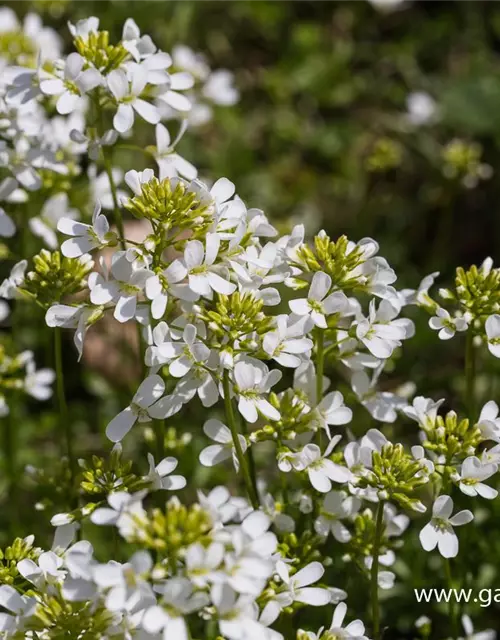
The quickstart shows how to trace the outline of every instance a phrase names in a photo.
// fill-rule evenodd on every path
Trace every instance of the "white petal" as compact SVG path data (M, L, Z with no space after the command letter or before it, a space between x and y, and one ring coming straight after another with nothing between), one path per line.
M106 429L106 436L113 442L120 442L130 430L135 423L137 418L135 414L132 411L130 407L128 407L118 414L108 425Z

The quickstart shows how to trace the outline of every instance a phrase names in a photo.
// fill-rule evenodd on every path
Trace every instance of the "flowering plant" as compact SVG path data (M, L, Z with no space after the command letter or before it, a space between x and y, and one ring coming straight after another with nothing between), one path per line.
M25 471L43 493L36 504L55 528L51 550L43 550L12 516L14 538L0 555L0 638L270 639L379 639L390 622L381 615L380 592L389 597L404 577L398 574L397 554L414 529L420 532L421 551L440 555L448 585L456 584L450 561L460 553L456 527L472 523L481 505L497 499L494 483L500 459L500 420L496 403L490 399L478 412L475 370L479 357L500 357L500 273L487 258L480 267L457 269L455 288L439 290L442 306L429 293L437 274L428 275L415 290L396 288L397 276L373 239L330 238L323 230L309 241L301 224L280 234L262 210L247 207L230 180L202 181L195 166L175 150L189 126L211 115L205 101L229 106L239 98L227 71L213 73L185 47L167 55L130 19L125 22L120 42L112 42L95 17L69 25L75 51L63 57L56 34L32 23L11 26L23 46L12 59L2 58L0 156L2 169L0 235L7 239L12 268L0 287L2 320L12 317L12 334L41 308L54 352L54 368L35 368L35 354L5 336L0 363L0 411L5 424L5 452L8 486L14 500L19 469L15 455L13 415L22 393L46 402L56 386L61 463L50 471L30 464ZM78 419L68 412L64 362L85 358L89 340L104 323L117 336L122 325L133 328L118 349L121 406L104 425L107 445L100 455L78 457ZM415 331L411 306L429 315L429 325L442 340L465 338L464 416L440 409L444 401L423 397L410 385L388 388L384 378ZM126 145L158 166L121 172L113 161ZM155 146L134 148L134 129L141 120L154 127ZM366 594L367 610L347 610L352 575ZM452 602L445 627L457 639L460 619ZM72 207L72 189L85 183L85 206ZM360 434L354 417L367 411L373 426ZM194 434L204 443L193 464L190 440ZM65 358L63 334L72 333L75 351ZM207 418L201 425L193 420L192 407L202 405ZM27 238L44 247L33 255L24 252ZM225 484L216 484L214 467L224 469ZM170 425L182 425L182 437ZM404 423L404 438L395 428ZM130 215L138 221L133 234Z

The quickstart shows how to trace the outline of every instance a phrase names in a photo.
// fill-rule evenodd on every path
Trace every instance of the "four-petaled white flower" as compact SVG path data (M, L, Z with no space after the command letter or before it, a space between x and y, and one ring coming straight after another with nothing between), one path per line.
M331 596L327 589L308 586L320 580L323 575L325 570L321 563L317 562L311 562L296 573L291 576L288 565L279 560L276 565L276 570L283 583L286 587L286 591L280 591L277 597L278 601L282 607L290 606L294 602L299 602L315 606L322 606L328 604L331 600Z
M309 290L307 299L303 298L296 299L289 302L290 309L297 315L310 315L315 325L320 328L325 329L327 326L326 316L331 314L344 312L348 305L348 299L342 291L336 291L330 294L329 293L332 283L331 278L328 274L321 272L316 272L313 277Z
M332 482L341 483L351 482L353 476L350 470L343 466L328 459L334 448L341 438L341 435L335 435L330 441L322 455L321 450L317 444L309 444L304 447L297 457L298 462L296 468L306 470L312 485L319 492L326 493L330 491L332 487Z
M64 66L59 77L44 79L40 80L40 89L45 95L54 96L58 96L56 104L57 111L63 115L68 114L78 108L84 95L104 82L100 72L93 68L84 69L85 60L79 53L71 53L66 59Z
M184 253L184 262L187 269L189 286L195 293L211 299L213 291L225 295L229 295L236 290L236 285L217 273L218 267L214 264L219 252L220 244L220 237L214 233L210 233L206 235L205 246L198 240L189 241L186 245Z
M130 81L126 72L121 69L116 69L110 72L107 76L107 81L108 87L115 99L118 107L113 119L113 127L120 133L124 133L130 130L133 126L135 117L134 111L150 124L157 124L161 118L158 109L153 105L140 97L146 87L148 80L148 71L141 65L137 64L132 68Z
M238 409L242 416L250 423L256 422L260 413L265 417L271 420L275 421L280 419L280 412L263 396L268 393L275 384L281 379L282 375L280 371L276 370L269 371L265 364L257 360L236 362L234 369L235 392L238 397Z
M72 258L78 257L95 249L104 247L108 245L116 243L117 237L115 233L110 231L109 223L105 215L101 213L101 204L97 202L93 213L91 225L76 221L72 218L68 217L63 217L58 220L57 225L57 230L66 235L72 236L72 238L65 241L61 246L61 250L64 256Z
M470 456L463 461L460 472L456 480L461 491L465 494L473 497L478 495L489 500L496 498L498 494L497 490L483 483L483 481L494 475L498 470L498 465L491 463L485 463L475 456Z
M429 319L429 326L434 330L439 331L438 336L441 340L448 340L454 337L456 332L462 332L468 330L468 324L465 318L461 317L451 317L449 313L446 309L439 307L436 312L436 316Z
M473 514L468 510L464 510L459 512L452 517L453 507L453 499L447 495L441 495L436 500L433 505L431 521L422 529L419 535L422 546L425 551L433 551L437 546L441 555L446 558L456 557L458 552L459 544L458 539L453 529L456 526L461 526L471 522L474 518Z

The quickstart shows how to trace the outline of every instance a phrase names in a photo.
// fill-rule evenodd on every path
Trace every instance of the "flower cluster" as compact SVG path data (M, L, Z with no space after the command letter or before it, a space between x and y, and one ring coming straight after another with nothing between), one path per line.
M303 607L322 607L328 628L297 630L297 639L366 639L365 626L358 618L344 626L349 592L340 587L338 563L353 567L367 586L371 582L370 638L381 638L378 589L391 590L397 579L396 559L406 531L419 526L423 551L437 550L447 560L458 555L459 541L454 529L475 519L469 508L454 514L454 499L496 499L497 491L491 484L500 463L500 417L492 400L475 416L474 356L484 342L493 355L500 356L500 272L487 259L480 268L458 269L455 290L440 290L441 297L455 308L453 316L427 293L437 274L429 275L416 290L397 289L397 276L373 239L331 238L322 230L309 243L302 224L281 235L262 210L247 206L225 176L212 183L199 179L197 169L174 151L187 126L208 118L206 104L197 99L196 82L204 99L229 106L239 97L227 74L211 73L204 61L184 46L165 54L129 18L117 43L94 17L69 26L75 51L62 58L53 34L12 23L12 36L22 45L2 87L0 163L6 175L0 186L0 235L9 239L9 258L20 257L0 287L0 296L16 306L42 307L47 327L54 329L59 411L68 472L61 475L70 500L43 504L56 528L52 550L35 549L30 538L14 541L0 572L0 638L130 638L178 640L200 637L239 640L290 638ZM66 412L60 341L62 330L72 330L79 358L86 354L90 327L135 325L138 342L130 347L142 375L119 411L105 426L110 453L77 461L72 448L72 423ZM443 340L467 332L467 417L460 419L454 411L438 414L442 402L414 395L415 389L391 386L389 374L405 342L415 335L410 306L422 307L433 314L429 324ZM184 475L174 473L183 456L165 456L166 423L199 402L208 416L203 425L190 424L204 442L198 454L199 468L208 475L218 465L231 481L192 498ZM0 364L1 413L6 415L8 395L22 390L40 400L50 398L54 372L35 369L30 351L13 357L3 346ZM140 119L155 127L154 159L160 171L128 169L124 174L113 165L114 149L131 136ZM111 527L116 556L101 563L89 540L74 538L98 527ZM146 473L135 472L121 448L144 440L155 444ZM71 184L82 176L81 158L92 163L85 207L72 207ZM29 230L47 246L33 256L19 255L15 230ZM413 420L419 427L399 438L386 426ZM182 121L174 143L162 121L176 113ZM358 434L354 411L376 426ZM139 222L140 235L130 233L129 214ZM157 499L163 490L179 493L165 503Z

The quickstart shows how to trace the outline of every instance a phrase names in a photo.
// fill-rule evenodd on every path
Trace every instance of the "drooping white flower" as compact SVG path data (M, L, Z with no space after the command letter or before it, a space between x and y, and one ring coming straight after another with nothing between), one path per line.
M137 421L142 423L151 421L152 417L150 413L150 409L161 397L165 389L165 384L159 375L151 375L142 382L132 400L131 404L127 407L111 420L106 429L106 436L113 442L117 442L121 441Z
M69 55L66 59L63 67L60 71L56 69L56 75L52 78L40 80L40 88L43 94L50 96L58 96L56 106L58 113L64 115L70 113L79 107L82 99L85 94L99 86L103 81L101 74L95 68L91 68L84 69L85 59L79 54L75 52Z
M363 405L376 420L389 423L395 422L397 418L397 410L401 410L408 405L405 399L392 392L384 391L377 391L376 386L377 378L376 374L371 381L366 371L356 371L351 379L351 384L354 391Z
M328 274L321 272L316 272L313 277L307 298L294 299L289 302L290 309L297 315L310 315L314 323L317 327L325 329L327 327L326 316L336 313L340 313L344 311L348 305L348 301L345 295L342 291L336 291L329 294L332 282Z
M172 142L168 129L164 125L160 123L156 125L155 133L156 137L156 149L154 154L159 170L159 179L162 180L173 177L180 176L190 181L197 177L198 172L195 166L186 160L175 151L176 147L183 135L186 129L185 121L183 121L176 137Z
M478 495L489 500L496 498L498 494L497 490L483 483L483 481L494 475L498 470L497 464L484 463L478 458L474 456L470 456L463 461L460 472L456 480L461 491L465 494L473 497Z
M441 340L448 340L454 337L456 331L462 332L467 330L468 324L465 318L461 317L456 317L452 318L447 310L443 308L438 308L435 316L429 319L429 326L434 330L439 331L438 336Z
M458 539L453 529L456 526L461 526L472 521L474 517L472 513L468 510L461 511L452 517L453 507L453 500L448 495L441 495L434 502L431 521L422 529L419 536L422 546L425 551L433 551L437 546L441 555L446 558L457 557L459 545Z
M237 457L231 432L228 427L216 419L211 419L204 423L203 431L209 438L217 443L209 446L202 450L199 457L200 462L205 466L210 467L214 466L232 457L234 466L237 472L239 468L239 462ZM238 438L243 452L245 452L248 446L246 439L243 435L238 434Z
M72 328L76 329L74 336L74 343L78 351L80 360L82 356L85 336L88 327L102 317L103 311L101 307L94 307L90 305L69 306L71 305L54 304L46 312L45 319L47 326L52 327Z

